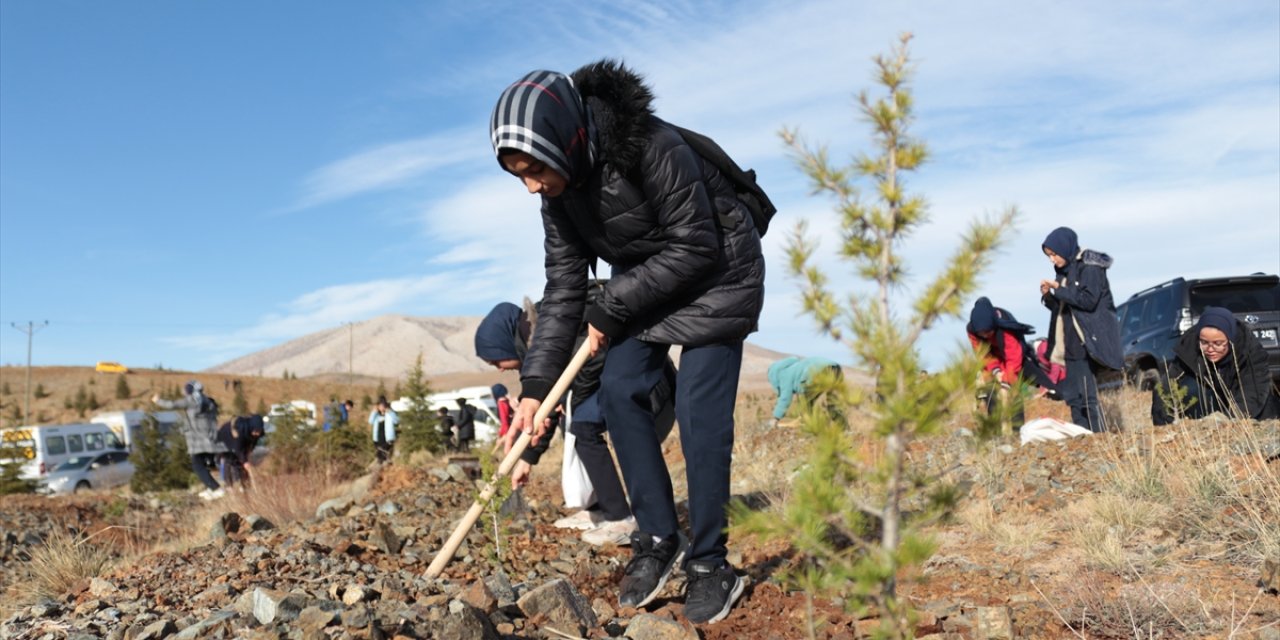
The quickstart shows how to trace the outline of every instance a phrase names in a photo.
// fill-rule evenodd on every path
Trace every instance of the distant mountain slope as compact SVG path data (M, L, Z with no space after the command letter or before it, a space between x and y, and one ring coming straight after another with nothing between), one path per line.
M211 367L210 372L276 377L286 371L302 376L352 372L359 375L398 378L410 368L418 354L422 353L424 374L431 375L460 372L481 372L490 368L474 356L473 339L480 317L412 317L400 315L385 315L351 325L317 332Z
M286 371L305 377L328 374L346 374L349 366L355 375L399 378L410 368L419 353L423 354L423 369L427 376L461 373L492 372L491 368L474 356L474 333L481 317L414 317L399 315L384 315L363 322L310 334L209 368L208 372L272 377L280 376ZM748 344L744 352L743 379L762 380L769 364L788 355Z

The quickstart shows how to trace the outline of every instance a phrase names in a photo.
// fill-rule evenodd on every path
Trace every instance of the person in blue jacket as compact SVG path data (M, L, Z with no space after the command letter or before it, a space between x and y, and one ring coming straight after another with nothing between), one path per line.
M767 373L769 382L778 396L773 413L773 422L775 426L784 418L796 394L803 393L811 393L813 382L822 371L833 370L838 377L841 370L839 364L829 359L818 357L799 358L793 356L781 360L770 366Z
M1076 231L1061 226L1050 233L1042 245L1042 250L1054 266L1055 277L1040 281L1041 301L1051 312L1047 351L1051 362L1066 365L1066 378L1059 384L1059 392L1071 410L1072 422L1095 432L1105 432L1106 424L1098 403L1096 378L1099 371L1106 369L1119 370L1123 368L1123 351L1120 343L1118 319L1107 275L1114 260L1107 254L1079 247Z

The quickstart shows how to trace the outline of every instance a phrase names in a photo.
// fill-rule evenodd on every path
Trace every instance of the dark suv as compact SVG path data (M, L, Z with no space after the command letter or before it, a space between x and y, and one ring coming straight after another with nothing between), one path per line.
M1181 334L1194 325L1205 306L1226 307L1252 331L1268 352L1270 369L1273 381L1280 385L1280 344L1277 334L1280 329L1280 276L1256 273L1248 276L1199 279L1178 278L1136 293L1117 308L1121 329L1121 340L1125 355L1126 379L1144 389L1150 388L1158 378L1164 360L1174 358L1174 348Z

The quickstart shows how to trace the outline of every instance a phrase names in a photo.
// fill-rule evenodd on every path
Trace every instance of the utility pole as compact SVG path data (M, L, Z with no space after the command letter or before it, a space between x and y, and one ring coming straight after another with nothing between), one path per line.
M41 329L48 326L47 320L38 325L30 320L25 328L20 326L16 323L10 323L14 328L27 334L28 338L26 373L26 388L23 425L30 423L31 384L31 371L32 343L34 334Z

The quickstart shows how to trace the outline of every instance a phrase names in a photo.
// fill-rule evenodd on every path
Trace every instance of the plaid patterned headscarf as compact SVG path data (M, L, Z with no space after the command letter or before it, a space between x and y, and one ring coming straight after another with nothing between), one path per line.
M533 71L515 82L502 93L492 113L490 132L495 153L508 149L524 152L543 162L565 178L570 185L578 184L587 174L594 162L595 152L588 115L582 99L569 77L555 71Z

